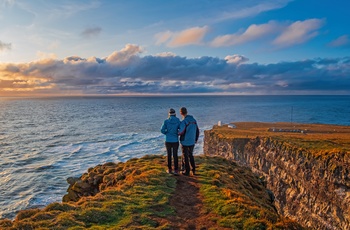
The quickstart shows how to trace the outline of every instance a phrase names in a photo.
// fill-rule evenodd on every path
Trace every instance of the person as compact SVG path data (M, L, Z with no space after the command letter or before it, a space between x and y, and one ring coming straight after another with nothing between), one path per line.
M169 113L168 119L165 120L161 128L161 133L165 134L165 144L167 152L167 160L168 168L167 172L169 173L173 173L172 168L172 157L174 161L174 174L177 175L178 173L178 155L179 141L178 132L180 124L180 119L176 117L176 114L174 109L170 108L169 111L168 115Z
M190 166L191 165L193 176L196 173L195 164L193 153L194 147L198 140L199 134L199 129L197 123L197 122L192 115L188 115L187 109L185 107L181 107L183 108L180 108L180 113L183 118L180 125L179 131L181 147L182 147L182 157L185 169L182 173L184 175L189 176L191 171Z

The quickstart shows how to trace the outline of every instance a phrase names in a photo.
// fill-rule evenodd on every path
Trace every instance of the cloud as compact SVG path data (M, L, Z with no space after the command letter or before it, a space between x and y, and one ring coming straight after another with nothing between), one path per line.
M174 53L170 52L161 52L163 53L159 53L154 56L167 57L173 57L178 56Z
M7 50L11 50L12 46L12 44L10 43L5 43L1 41L0 42L0 52L3 51Z
M110 63L120 64L128 61L132 58L136 56L138 54L143 52L143 49L139 46L131 44L127 44L121 51L116 51L114 52L106 58L106 61Z
M67 57L63 60L51 59L43 59L28 63L0 63L0 95L29 95L56 94L63 95L69 93L89 95L94 94L134 94L147 93L151 94L188 93L263 94L332 94L343 93L350 94L350 57L324 59L320 58L291 62L283 62L272 64L247 63L248 58L238 54L228 55L223 59L216 57L207 56L196 58L181 57L174 54L166 55L153 55L141 56L143 48L137 45L128 44L122 49L104 58L91 57L87 58L76 56Z
M101 33L102 29L101 27L90 27L92 28L88 28L81 32L81 36L85 38L91 38L96 37Z
M227 46L231 46L240 44L259 39L261 38L275 33L281 29L281 27L278 23L274 21L270 21L269 23L263 24L258 25L254 24L248 27L243 33L229 34L221 36L216 37L211 43L212 46L216 47Z
M165 43L169 41L173 35L173 32L169 31L164 31L166 32L157 33L155 36L156 41L156 45L159 45Z
M83 12L98 8L101 4L101 2L97 1L90 1L76 2L74 1L58 2L51 1L46 3L48 5L46 15L50 18L54 18L58 19L67 18L71 17L81 12ZM32 8L32 11L36 11L38 9Z
M201 27L194 27L178 32L164 31L166 32L156 34L155 36L156 40L156 44L159 45L165 43L166 43L167 46L172 47L177 47L189 45L201 45L202 43L203 37L207 34L209 30L209 26L205 26Z
M275 45L282 46L284 47L303 43L317 36L319 33L317 30L321 28L324 25L325 21L321 19L307 19L309 20L301 21L297 21L285 28L285 29L282 34L277 37L273 42Z
M234 54L236 55L229 55L225 57L225 59L227 62L228 63L238 64L243 63L249 61L249 59L241 55L240 55Z
M211 40L210 45L214 47L233 46L253 41L267 37L271 37L276 36L272 43L274 45L281 47L286 47L306 42L319 34L317 30L321 28L324 24L324 20L320 19L311 19L303 21L297 21L293 23L286 23L274 21L270 21L264 24L253 24L248 27L244 32L238 32L233 34L229 34L218 36L212 41Z
M286 6L292 0L275 0L273 1L269 1L261 3L254 4L253 6L245 7L241 9L237 10L237 6L236 8L232 10L228 10L220 14L220 15L213 19L211 19L212 21L217 22L229 20L236 19L251 17L255 16L261 13L265 12L282 8Z
M350 46L350 40L348 36L349 35L344 35L339 37L333 41L329 43L329 46L334 47L345 47Z

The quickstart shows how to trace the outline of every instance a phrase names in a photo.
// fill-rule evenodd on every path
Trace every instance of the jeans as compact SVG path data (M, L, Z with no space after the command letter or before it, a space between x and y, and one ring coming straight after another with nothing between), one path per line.
M191 164L193 174L195 174L195 163L194 159L193 154L194 145L190 146L182 146L183 159L182 161L184 162L185 166L185 170L184 174L188 174L189 176L190 170L190 166Z
M174 160L174 170L177 171L178 171L178 153L179 143L177 142L165 142L165 144L167 152L167 158L168 168L171 172L172 168L172 157Z

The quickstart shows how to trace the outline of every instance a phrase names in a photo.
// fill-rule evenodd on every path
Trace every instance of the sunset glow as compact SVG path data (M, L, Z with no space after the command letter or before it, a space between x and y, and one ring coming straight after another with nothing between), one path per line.
M226 0L205 2L199 1L153 1L149 3L137 0L124 2L116 1L44 1L2 0L0 6L0 96L83 95L156 94L231 94L235 95L262 94L350 94L350 32L348 26L350 18L345 17L349 2L341 0L335 4L328 0L320 2L295 0L234 2Z

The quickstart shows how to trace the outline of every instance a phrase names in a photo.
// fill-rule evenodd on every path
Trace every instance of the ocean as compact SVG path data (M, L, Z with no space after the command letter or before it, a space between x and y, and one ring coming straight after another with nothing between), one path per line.
M52 202L60 201L68 188L67 177L78 177L90 167L107 162L123 162L134 157L140 157L147 154L158 154L165 155L164 137L160 132L160 128L167 114L170 107L178 111L181 106L187 107L189 114L196 118L201 132L199 143L195 146L195 154L202 154L203 140L203 131L209 129L220 121L224 124L241 121L313 123L344 125L350 126L350 96L167 96L159 97L68 97L46 98L0 98L0 218L13 218L19 210L31 208L43 207Z

